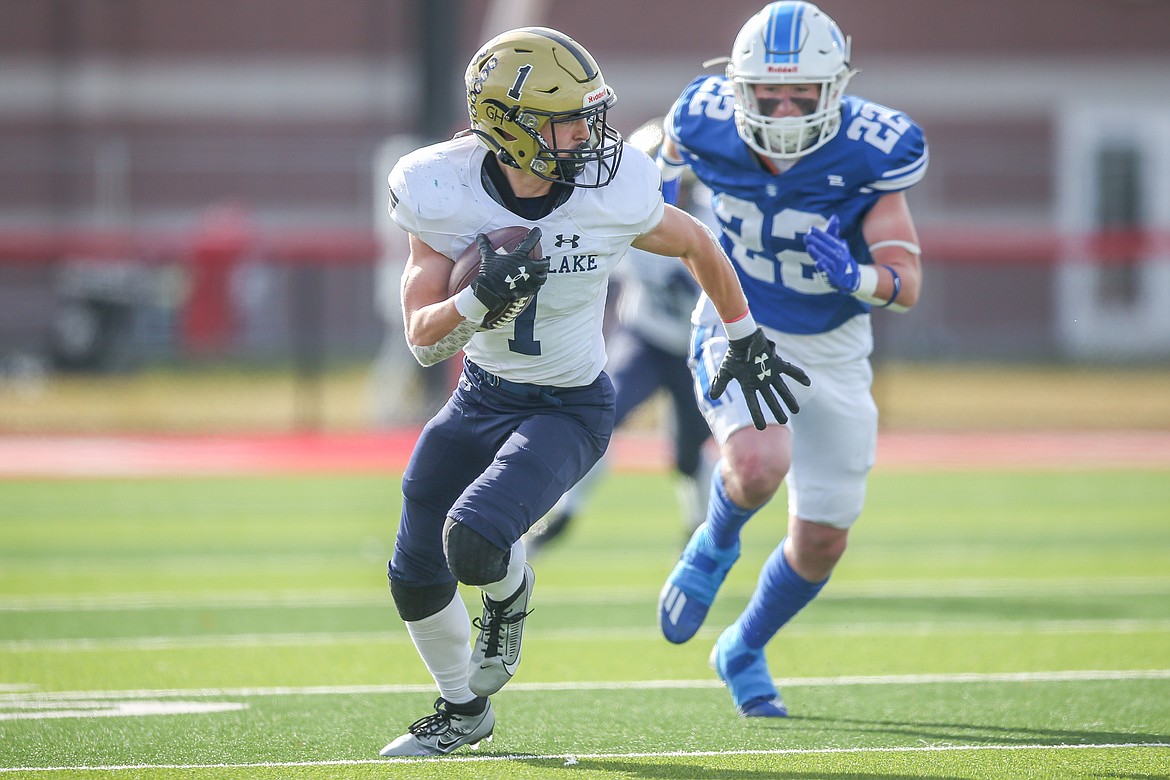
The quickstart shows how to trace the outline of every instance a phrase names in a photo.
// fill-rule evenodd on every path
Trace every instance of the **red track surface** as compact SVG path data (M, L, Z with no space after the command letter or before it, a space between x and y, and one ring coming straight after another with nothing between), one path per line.
M416 429L357 434L226 435L204 436L0 436L0 479L24 477L160 476L378 472L396 472L404 468L417 434ZM1148 432L1033 432L1003 433L885 432L879 437L878 470L984 468L1033 469L1170 468L1170 431ZM669 449L658 436L618 433L611 447L615 469L657 471L668 468Z

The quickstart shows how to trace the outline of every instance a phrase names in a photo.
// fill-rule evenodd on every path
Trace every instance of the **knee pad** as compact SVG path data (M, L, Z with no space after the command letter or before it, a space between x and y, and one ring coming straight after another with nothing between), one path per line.
M499 581L506 575L511 550L502 550L492 544L480 534L448 517L443 530L444 551L449 568L457 580L466 584L479 586Z
M406 585L390 578L390 590L397 610L403 621L418 621L436 614L446 607L456 595L457 585L454 581L448 584L416 586Z

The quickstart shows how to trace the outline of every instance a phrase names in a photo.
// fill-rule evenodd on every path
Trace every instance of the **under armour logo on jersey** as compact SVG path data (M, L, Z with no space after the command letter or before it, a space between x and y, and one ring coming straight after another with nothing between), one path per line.
M575 234L571 236L567 237L563 234L558 234L556 238L555 246L560 248L568 244L574 249L578 248L580 237L579 235Z
M530 277L526 270L526 266L519 266L517 269L518 272L515 276L509 275L505 277L505 282L509 285L509 289L515 289L518 282L527 281Z
M844 180L842 176L834 174L831 174L827 176L828 186L835 187L844 187Z
M761 381L770 376L772 372L768 364L769 364L768 356L764 354L755 356L754 361L757 365L758 370L757 379Z

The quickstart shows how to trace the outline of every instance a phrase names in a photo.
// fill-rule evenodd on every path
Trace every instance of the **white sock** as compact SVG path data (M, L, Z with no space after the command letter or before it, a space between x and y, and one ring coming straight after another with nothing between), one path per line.
M709 504L711 479L715 461L703 452L699 468L694 475L688 476L679 474L675 484L676 494L680 504L684 527L689 536L705 520Z
M462 599L457 592L451 602L436 614L418 621L406 621L405 625L416 649L434 680L442 697L451 703L464 703L472 701L476 696L469 687L470 642L471 632L469 615Z
M526 560L526 552L523 542L518 541L513 544L510 553L510 558L507 572L501 580L480 587L491 601L504 601L517 592L524 581L524 564Z

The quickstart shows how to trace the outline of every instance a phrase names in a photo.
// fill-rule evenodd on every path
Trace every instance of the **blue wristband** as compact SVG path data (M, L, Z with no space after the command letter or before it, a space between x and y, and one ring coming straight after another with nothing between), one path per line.
M892 274L893 288L893 293L887 302L881 305L881 308L888 307L894 303L899 296L902 285L900 277L896 270L892 267L888 265L882 265Z
M665 202L671 205L677 205L678 203L681 186L681 178L662 181L662 193Z

